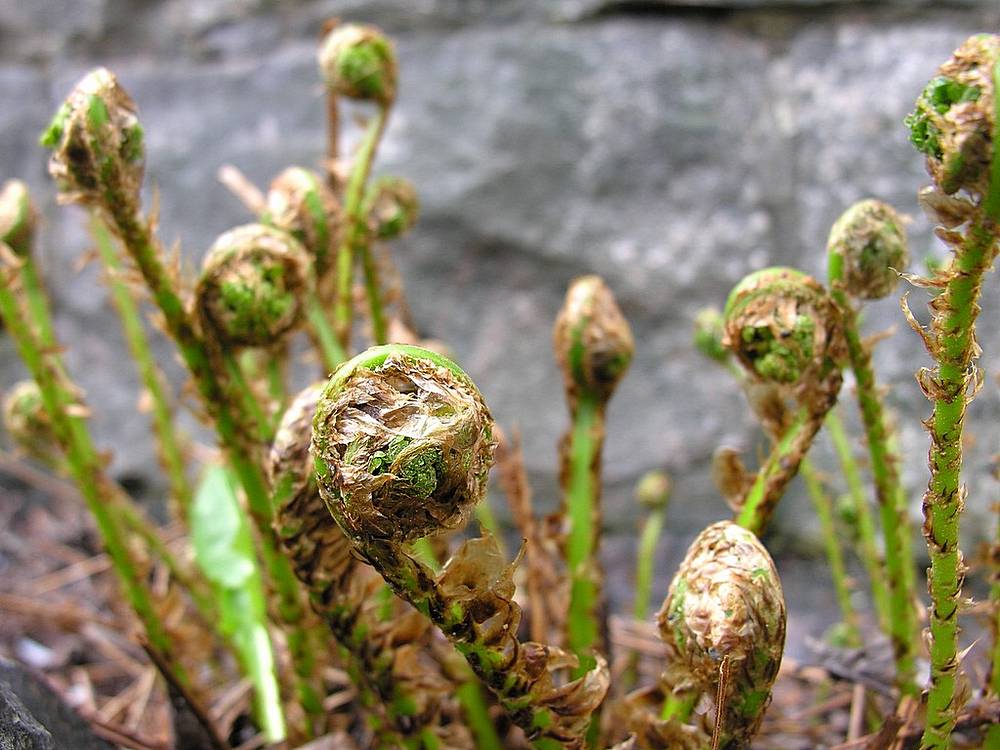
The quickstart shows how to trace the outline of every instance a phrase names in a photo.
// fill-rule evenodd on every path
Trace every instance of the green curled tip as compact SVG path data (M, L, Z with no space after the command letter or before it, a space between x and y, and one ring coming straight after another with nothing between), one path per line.
M342 528L355 539L382 539L400 543L459 526L484 495L495 446L492 418L477 387L458 365L442 355L417 346L389 345L369 349L342 365L329 379L320 399L313 424L312 448L321 495Z
M5 183L0 191L0 240L13 250L15 254L21 257L30 257L37 223L37 214L31 200L27 185L19 180L10 180Z
M365 201L371 226L376 237L385 240L393 239L405 233L416 223L419 213L419 200L415 188L411 182L400 177L382 177L375 181L370 187Z
M834 289L840 288L848 294L861 299L876 299L885 297L896 288L899 276L908 266L909 255L903 217L887 204L871 198L852 204L832 226L827 245L829 282Z
M397 63L393 45L380 30L372 26L346 24L337 26L326 35L317 56L321 75L326 85L338 94L349 98L372 101L385 106L395 100L397 81Z
M926 156L928 169L938 189L949 195L963 189L974 195L984 195L988 190L996 131L995 90L1000 60L1000 35L979 34L966 40L940 68L918 97L914 111L906 117L905 124L909 130L911 143Z
M588 394L607 402L631 363L634 351L634 342L630 328L610 290L601 278L594 274L575 279L570 285L553 329L553 343L557 361L563 373L567 391L571 394Z
M236 228L220 236L206 255L195 295L197 310L204 326L221 343L232 346L269 346L275 344L296 327L301 319L303 293L313 282L311 267L306 252L292 235L257 223Z
M648 509L653 510L665 508L669 500L672 485L669 475L661 470L652 470L642 476L636 486L635 491L636 498L641 505Z
M49 171L64 197L74 202L98 204L112 200L121 195L137 196L143 176L145 154L143 129L138 120L135 104L111 72L104 68L97 68L89 73L75 86L40 138L41 145L52 150L49 162Z
M808 377L825 374L844 360L845 350L841 320L837 308L821 284L805 274L791 268L775 267L755 272L744 278L729 295L724 311L724 345L737 356L744 368L766 382L789 385L805 381Z

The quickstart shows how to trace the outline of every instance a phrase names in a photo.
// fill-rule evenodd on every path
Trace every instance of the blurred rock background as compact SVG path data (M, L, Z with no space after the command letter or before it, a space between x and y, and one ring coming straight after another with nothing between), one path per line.
M709 458L720 443L744 446L752 457L761 444L739 390L723 370L703 360L690 346L692 316L704 305L721 305L730 287L747 272L772 264L791 264L823 277L827 228L849 203L872 195L909 212L915 270L942 251L916 207L915 192L926 180L922 160L908 144L902 120L935 68L971 32L997 30L1000 12L995 0L617 0L0 0L0 177L26 179L45 215L40 251L71 370L87 390L100 443L114 452L113 472L135 492L154 499L164 487L124 343L94 265L80 267L88 242L80 210L57 208L37 136L74 82L95 64L111 67L138 103L147 134L149 182L157 187L163 239L178 242L191 269L217 234L250 218L214 177L219 166L232 162L262 187L287 164L316 165L324 142L324 104L313 59L321 22L331 16L381 25L396 39L401 67L400 95L376 169L413 179L423 199L423 217L415 230L394 247L417 321L425 334L446 341L482 388L503 427L520 427L539 508L556 507L556 444L568 421L550 345L551 324L569 279L588 272L606 277L639 341L635 363L612 403L605 456L607 546L615 609L628 607L637 510L630 493L644 470L664 466L677 482L658 566L659 593L696 531L729 513L710 481ZM905 476L918 517L928 443L918 421L930 412L911 375L928 359L892 299L866 309L866 331L897 330L877 351L876 362L901 425ZM835 617L810 507L798 483L782 506L768 543L780 553L793 617L792 642L819 632ZM994 533L990 507L1000 491L989 475L1000 409L993 377L971 408L968 549ZM993 376L1000 365L999 293L990 276L982 325L983 364ZM0 336L0 388L10 385L23 372L9 340ZM179 384L170 344L160 340L158 350ZM916 289L910 303L923 319L926 294ZM855 405L845 398L845 414L856 429ZM825 439L816 455L832 471Z

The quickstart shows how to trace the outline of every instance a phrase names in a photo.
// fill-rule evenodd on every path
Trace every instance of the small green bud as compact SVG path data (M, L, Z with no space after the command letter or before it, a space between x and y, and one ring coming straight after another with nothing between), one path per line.
M585 392L607 401L630 365L634 350L634 343L631 331L610 290L601 278L595 275L576 278L568 289L563 306L556 319L553 334L554 347L558 363L563 372L565 385L570 394Z
M827 248L831 272L837 267L837 281L849 295L863 299L878 299L888 295L896 288L900 272L905 270L909 262L909 253L902 217L888 204L872 199L856 202L834 223L828 239Z
M929 82L916 102L915 109L904 121L910 132L910 140L918 150L926 155L928 171L941 191L949 195L963 189L974 195L984 195L988 187L993 144L995 98L994 83L995 67L1000 59L1000 36L981 34L972 37L962 44L938 70L937 76Z
M341 366L331 378L319 402L313 426L312 449L321 494L341 527L353 538L379 539L406 542L461 525L470 511L484 496L494 449L493 420L476 386L451 360L418 347L398 345L372 348Z
M313 257L317 276L323 276L329 266L333 253L340 242L343 223L341 207L337 198L321 178L312 171L299 167L288 167L272 181L267 195L266 212L262 219L267 224L289 233L305 247Z
M41 137L41 144L53 150L49 163L49 170L63 196L70 201L96 205L116 201L120 195L137 196L141 185L144 168L143 132L138 120L135 104L110 71L99 68L92 71L77 84Z
M692 687L708 699L715 700L719 691L720 673L728 672L728 681L716 709L722 712L720 726L722 741L718 747L746 747L761 723L783 655L787 617L782 588L774 563L766 549L752 532L727 520L708 527L692 543L671 584L668 595L657 618L661 636L680 661Z
M794 384L825 373L843 362L846 352L841 320L838 310L822 285L810 277L792 268L776 267L756 272L745 277L732 291L725 306L723 344L735 354L746 369L764 381L779 384Z
M213 333L219 342L232 346L269 346L276 343L299 323L302 311L303 290L313 283L310 264L305 249L288 233L258 224L250 224L233 229L218 238L204 259L202 274L196 289L196 305L204 327Z
M31 254L37 222L37 214L33 205L26 184L18 180L10 180L5 183L0 191L0 240L11 248L16 255L27 258Z
M694 343L697 350L707 358L722 364L728 361L730 354L723 344L723 320L721 312L716 307L706 307L697 312L694 321Z
M383 33L375 27L351 24L337 26L328 33L321 45L318 55L320 73L326 85L338 94L349 98L373 101L384 106L392 102L396 96L397 76L397 64L393 45Z
M671 489L671 482L668 474L660 470L652 470L642 476L635 489L635 495L640 504L644 507L653 510L665 508L668 503Z
M370 224L376 237L386 240L393 239L405 233L416 223L419 213L419 201L413 184L407 180L397 177L384 177L375 181L369 189L366 200Z
M36 382L31 380L17 382L9 391L3 401L3 419L4 427L15 444L27 454L45 464L52 465L58 463L59 449L51 421L46 411L40 390Z

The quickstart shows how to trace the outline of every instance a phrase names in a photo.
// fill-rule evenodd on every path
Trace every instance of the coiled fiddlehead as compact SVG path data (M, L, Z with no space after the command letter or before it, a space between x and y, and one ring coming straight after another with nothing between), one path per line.
M143 177L145 157L143 131L137 117L136 106L111 72L104 68L96 68L80 81L62 106L41 138L41 144L53 150L49 163L49 171L67 201L99 206L117 198L118 192L137 198Z
M601 522L600 503L600 473L606 407L615 389L631 363L634 347L631 331L610 290L599 276L585 276L572 281L555 324L553 334L554 350L563 376L572 422L571 431L562 439L560 478L564 494L564 511L568 519L568 526L563 543L570 584L570 601L566 624L567 644L581 661L581 667L594 664L593 649L599 648L602 639L601 594L603 575L599 560Z
M397 74L397 63L392 43L376 27L354 24L336 26L325 38L318 53L318 63L325 84L341 96L385 104L392 102L396 96Z
M304 292L313 282L310 265L304 249L288 233L257 224L250 224L228 231L218 238L204 259L202 273L196 289L196 302L202 324L215 335L217 341L229 346L272 346L300 323L302 312L301 300Z
M738 499L737 523L758 533L764 528L789 481L794 477L825 417L834 404L842 382L841 369L845 347L839 311L822 286L812 278L793 269L780 267L766 269L747 276L732 291L725 306L723 344L735 354L739 362L754 379L774 384L788 391L799 402L799 409L783 433L743 498Z
M602 661L583 678L559 685L555 672L576 667L576 659L560 650L516 638L522 611L514 601L513 565L507 564L490 536L466 542L437 575L407 551L404 543L430 533L458 526L484 494L494 447L492 419L479 391L465 373L447 358L418 347L398 345L372 348L342 366L330 379L320 400L314 421L312 448L321 495L360 555L382 575L394 591L432 620L464 656L478 677L494 692L501 706L539 748L582 748L590 715L603 698L608 686L607 666Z
M311 385L299 393L284 414L268 457L267 470L273 487L275 531L300 580L308 591L313 609L322 618L346 654L350 676L362 694L362 703L386 720L381 740L393 746L431 750L440 746L460 748L473 746L467 729L456 720L458 711L454 703L455 686L428 653L429 623L422 619L400 626L398 620L386 621L378 616L381 578L352 553L352 543L332 520L317 488L309 448L315 411L325 383Z
M783 655L787 615L781 585L772 559L754 533L726 520L709 526L694 540L674 577L657 619L666 650L666 667L657 686L632 693L626 700L625 713L628 730L634 733L637 746L646 750L705 750L710 747L731 750L745 749L760 726ZM699 713L699 707L711 703L711 709Z
M281 172L271 183L266 198L265 214L262 218L263 223L290 233L311 255L317 278L323 278L331 264L334 251L339 244L344 227L341 206L335 194L317 174L301 167L289 167Z

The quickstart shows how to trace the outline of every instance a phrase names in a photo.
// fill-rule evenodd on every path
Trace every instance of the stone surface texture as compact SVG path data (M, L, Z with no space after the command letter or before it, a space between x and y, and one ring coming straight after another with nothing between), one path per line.
M0 658L0 750L111 750L111 745L95 736L86 722L63 702L38 676L19 664Z
M146 420L137 412L138 386L95 264L80 265L88 243L80 210L57 208L36 136L74 81L97 63L113 68L138 103L148 136L148 178L157 188L163 239L180 244L190 270L217 234L249 218L214 177L222 164L235 164L260 186L288 164L315 165L324 141L323 103L313 57L321 20L331 16L380 24L398 41L401 93L376 168L414 180L424 205L420 223L394 247L416 318L425 333L445 341L476 380L503 427L520 427L540 509L556 508L556 445L568 419L550 343L551 325L569 280L584 273L600 273L614 291L638 341L634 365L611 403L606 450L607 562L622 583L611 594L617 609L629 605L634 532L639 516L630 491L641 472L662 465L674 475L676 488L657 565L660 592L696 531L729 512L710 482L709 457L720 443L741 445L752 462L762 443L738 388L724 370L704 361L690 345L692 318L700 306L722 304L730 287L747 272L772 264L791 264L822 277L826 231L849 202L873 195L908 213L914 258L944 253L916 206L915 191L927 181L921 159L909 145L901 121L934 69L969 33L997 28L1000 12L991 0L860 2L829 0L604 0L158 0L0 0L0 176L26 179L45 213L41 252L70 366L87 391L100 444L114 451L113 471L156 496L163 488ZM866 332L897 329L875 354L902 432L904 472L916 520L925 476L927 441L918 421L930 412L911 375L929 360L898 310L898 296L866 309ZM971 410L969 545L992 534L989 507L998 492L987 472L1000 412L995 381L990 377ZM815 521L799 484L782 504L769 545L818 556ZM822 565L814 569L795 555L784 577L804 572L789 610L829 623ZM998 367L1000 294L990 276L980 337L989 374ZM11 384L22 371L8 339L0 339L0 387ZM175 384L181 380L169 344L157 342ZM924 318L926 294L914 289L910 304ZM859 434L853 403L843 399L848 424ZM825 438L816 459L833 473Z

